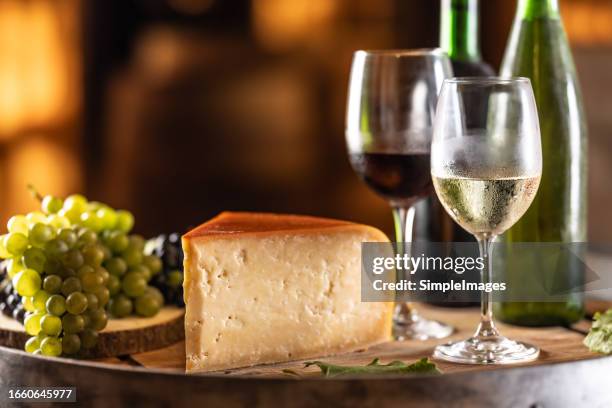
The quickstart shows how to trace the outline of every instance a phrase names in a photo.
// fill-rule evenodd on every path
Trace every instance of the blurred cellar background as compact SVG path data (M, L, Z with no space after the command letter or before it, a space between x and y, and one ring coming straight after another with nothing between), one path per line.
M425 0L0 0L0 214L4 222L14 212L25 212L37 206L24 187L31 182L42 192L63 195L81 190L89 197L135 212L138 230L145 235L184 229L226 209L305 213L344 218L373 224L391 233L391 218L387 204L360 184L346 160L343 135L346 89L352 52L361 48L412 48L438 45L438 1ZM562 13L573 49L585 98L590 130L590 238L595 241L612 240L612 219L607 212L612 199L612 2L608 0L561 0ZM489 0L480 2L483 57L498 68L515 10L515 1Z

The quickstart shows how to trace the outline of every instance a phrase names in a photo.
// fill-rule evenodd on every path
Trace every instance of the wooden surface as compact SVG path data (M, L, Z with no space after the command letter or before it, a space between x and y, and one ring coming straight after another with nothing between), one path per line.
M424 316L452 324L456 329L456 334L445 340L390 342L373 347L365 351L322 358L324 361L342 364L366 364L377 356L384 363L394 360L409 362L431 356L434 346L442 342L467 338L475 329L479 319L478 310L474 308L453 309L419 305L419 309ZM601 357L589 351L582 343L584 333L590 326L590 322L582 321L574 330L559 327L545 328L528 328L497 324L502 333L508 337L529 342L542 348L539 360L524 365L538 365L597 358ZM185 367L184 341L165 348L131 355L128 363L151 369L159 369L183 374ZM252 367L228 371L224 373L209 373L205 375L259 376L285 378L291 375L282 373L282 369L291 369L305 376L313 376L318 374L318 367L304 369L302 361L287 363ZM438 365L444 373L450 373L480 370L506 369L510 367L463 365L436 361ZM126 364L123 359L119 364Z
M528 329L499 325L507 336L536 343L542 350L541 360L521 366L469 366L437 362L445 374L438 376L402 376L323 379L313 370L303 370L298 362L199 375L185 375L183 342L158 350L91 361L33 356L22 351L0 347L0 372L11 373L0 377L0 393L18 386L74 386L77 390L77 400L81 406L100 407L133 405L137 406L192 407L196 406L251 407L370 407L374 408L406 406L431 407L490 407L503 408L526 407L612 407L612 390L609 386L612 357L602 357L591 353L580 343L589 324L585 321L575 329L552 328L542 329ZM367 363L374 355L386 361L399 359L409 362L430 354L437 341L420 342L407 341L380 345L364 352L321 358L326 361L355 364ZM476 308L455 310L420 306L423 315L455 324L459 331L450 339L464 338L471 334L478 319ZM304 374L303 380L281 372L286 367Z
M184 339L184 309L173 307L164 307L158 314L150 318L145 318L132 316L121 319L110 319L106 328L100 332L98 344L90 353L90 357L110 357L143 352L168 346ZM25 342L29 337L25 332L23 326L15 320L0 313L0 346L23 349Z

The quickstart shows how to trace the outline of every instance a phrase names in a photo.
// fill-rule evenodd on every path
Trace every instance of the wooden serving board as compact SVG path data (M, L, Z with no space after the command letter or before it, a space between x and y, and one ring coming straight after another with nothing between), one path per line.
M479 319L478 308L462 308L458 309L442 308L425 305L418 305L420 312L425 316L452 324L456 329L455 334L447 339L441 340L391 342L375 346L363 351L327 357L318 359L333 363L356 365L366 364L375 358L380 358L383 364L396 359L411 363L423 357L431 357L434 346L442 342L468 338L475 329ZM513 339L526 341L539 346L542 350L538 360L523 365L539 365L597 358L601 357L590 351L581 343L591 323L585 320L571 329L559 327L545 328L528 328L497 324L503 334ZM183 374L185 370L185 353L184 342L182 341L167 347L142 353L131 354L129 364L151 369L159 369ZM279 378L287 378L290 374L283 373L284 369L292 370L306 377L318 375L319 370L315 367L305 369L302 361L278 364L264 365L221 372L202 374L207 375L253 376ZM503 367L497 366L487 366L465 365L436 361L437 364L444 373L450 373L480 370L495 370ZM126 359L121 360L104 360L101 362L126 364Z
M100 332L98 344L88 356L94 358L120 356L144 352L169 346L178 342L184 340L184 309L168 306L161 309L158 314L150 318L136 317L128 317L121 319L110 319L106 328ZM0 346L22 349L29 336L25 332L23 326L15 320L0 313Z
M121 406L130 403L146 406L192 407L196 406L251 407L319 407L323 406L346 407L396 407L400 406L439 407L494 407L498 408L537 407L612 406L612 392L609 388L609 374L612 370L612 357L603 357L590 352L581 343L590 324L585 320L573 328L521 328L499 324L502 333L510 337L535 343L542 349L539 360L519 366L475 366L436 362L444 374L437 376L384 376L323 379L316 369L304 369L301 361L195 375L185 375L184 342L180 342L161 349L93 360L80 360L34 356L18 350L0 347L0 372L11 373L0 380L0 390L24 386L71 386L76 388L78 403L83 406ZM407 362L430 356L435 345L442 341L424 341L389 342L364 351L320 358L325 361L344 364L365 364L378 356L383 363L398 359ZM478 320L478 309L446 309L418 305L423 315L453 324L458 330L449 340L466 338L473 332ZM300 377L283 373L282 369L290 369L300 373Z

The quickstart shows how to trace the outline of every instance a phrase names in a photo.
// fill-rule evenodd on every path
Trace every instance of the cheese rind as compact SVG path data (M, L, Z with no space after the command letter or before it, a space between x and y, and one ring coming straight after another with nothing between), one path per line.
M360 283L361 242L388 241L386 236L374 228L346 222L305 217L258 214L251 218L245 213L225 213L211 221L183 237L185 257L185 272L184 289L186 305L185 327L186 333L186 366L188 372L217 370L316 357L360 349L390 339L392 303L362 303ZM233 223L235 233L219 227ZM256 222L260 228L247 224Z

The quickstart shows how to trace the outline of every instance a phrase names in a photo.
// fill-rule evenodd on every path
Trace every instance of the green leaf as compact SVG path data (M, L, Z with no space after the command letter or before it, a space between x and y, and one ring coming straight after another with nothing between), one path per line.
M363 366L345 366L330 364L319 361L305 362L305 368L314 365L318 366L322 373L326 377L335 377L349 375L349 376L368 375L391 374L421 374L434 375L441 374L436 365L427 358L423 358L416 362L409 365L401 361L393 361L384 365L379 363L379 359L375 358L372 362Z
M606 354L612 354L612 309L610 309L604 313L596 313L594 316L594 320L591 329L585 338L584 343L591 351Z

